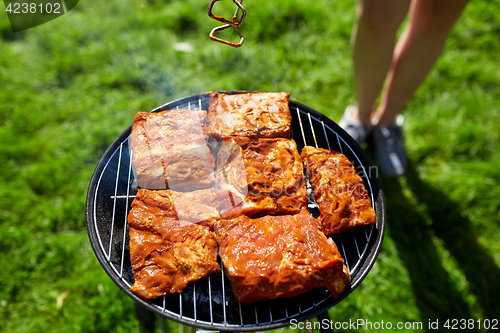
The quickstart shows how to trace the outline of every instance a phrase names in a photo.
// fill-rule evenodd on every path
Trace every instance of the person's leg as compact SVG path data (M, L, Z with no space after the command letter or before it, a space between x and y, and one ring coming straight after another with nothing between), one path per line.
M352 41L352 51L357 101L357 108L352 115L354 119L361 120L364 124L369 124L375 102L381 90L391 64L396 42L396 32L407 13L409 8L410 0L359 0L357 12L357 23L353 30Z
M375 122L381 125L389 126L394 124L395 118L403 109L433 66L440 54L451 29L469 0L413 0L409 25L407 26L396 47L392 63L382 95L380 104L373 116Z

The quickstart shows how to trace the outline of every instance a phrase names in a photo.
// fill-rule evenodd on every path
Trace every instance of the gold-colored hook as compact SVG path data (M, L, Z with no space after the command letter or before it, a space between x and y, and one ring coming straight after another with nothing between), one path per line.
M214 28L209 35L212 40L226 44L237 48L241 46L244 41L244 38L238 28L229 24L225 24L225 25ZM215 36L215 32L224 30L231 27L233 27L237 32L240 37L240 41L237 43L230 42Z
M246 11L242 4L243 0L232 0L237 6L235 13L231 21L228 20L223 17L215 15L212 11L215 3L223 0L212 0L208 8L208 15L212 18L223 23L225 25L214 28L209 35L211 39L234 47L240 47L244 40L244 38L238 28L240 27L244 20L246 16ZM220 38L215 36L215 32L224 30L230 27L234 27L240 37L240 43L233 43ZM241 18L237 21L240 10L241 10Z

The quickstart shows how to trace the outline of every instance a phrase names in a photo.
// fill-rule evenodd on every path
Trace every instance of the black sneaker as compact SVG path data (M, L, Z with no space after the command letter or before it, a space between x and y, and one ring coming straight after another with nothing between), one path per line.
M343 116L337 124L344 129L358 144L360 144L366 141L370 133L370 128L359 120L352 120L352 113L356 107L351 105L346 108Z
M372 130L373 138L375 146L375 151L376 163L386 177L397 177L401 176L405 173L407 166L407 154L404 145L403 135L401 127L403 120L403 116L399 114L397 121L397 125L389 126L375 126Z

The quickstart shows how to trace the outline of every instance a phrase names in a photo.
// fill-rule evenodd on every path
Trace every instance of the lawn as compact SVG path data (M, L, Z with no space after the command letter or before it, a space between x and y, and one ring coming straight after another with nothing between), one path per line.
M91 175L106 148L132 121L136 111L152 109L174 99L213 90L289 91L293 99L310 106L338 122L346 105L355 102L350 50L350 35L354 20L355 1L255 0L244 2L248 13L241 30L247 41L238 50L209 40L208 33L217 23L206 16L208 1L180 0L110 0L106 1L81 1L70 13L41 26L13 34L3 5L0 14L0 260L0 332L138 332L140 328L132 300L111 281L99 264L91 248L85 225L85 198ZM475 0L470 3L453 31L440 60L406 109L404 129L410 163L407 175L399 179L381 178L387 205L387 228L384 242L376 264L358 289L328 312L335 323L364 318L372 322L423 322L426 329L429 320L470 319L476 320L500 318L500 130L500 0ZM164 322L166 332L178 330L177 323Z

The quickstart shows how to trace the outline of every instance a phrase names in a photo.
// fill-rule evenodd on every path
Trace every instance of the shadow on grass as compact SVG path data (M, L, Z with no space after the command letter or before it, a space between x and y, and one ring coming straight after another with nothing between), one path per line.
M403 189L398 179L381 177L386 201L387 221L387 232L394 241L401 259L408 270L417 306L423 320L423 326L427 329L428 320L434 321L439 318L440 329L447 319L473 319L469 306L466 302L462 293L457 289L441 262L436 248L431 239L432 234L439 237L458 264L469 282L471 292L475 295L483 310L485 318L498 318L500 311L500 304L496 301L500 293L500 271L487 251L477 242L468 219L460 215L459 205L453 201L442 191L428 184L421 179L411 162L406 175L408 186L420 205L425 207L423 212L403 194Z
M428 215L432 220L431 227L434 234L442 240L446 248L457 262L469 283L471 292L475 295L484 312L485 318L498 318L500 314L500 303L498 299L500 292L500 269L495 263L493 258L484 247L479 244L469 219L461 215L458 203L452 200L442 191L422 181L414 167L410 166L407 176L407 184L419 202L426 205Z

